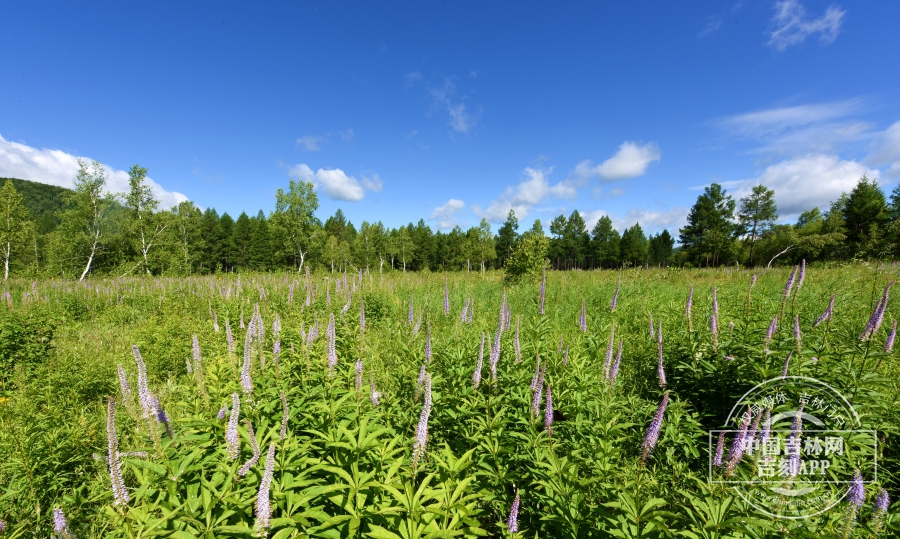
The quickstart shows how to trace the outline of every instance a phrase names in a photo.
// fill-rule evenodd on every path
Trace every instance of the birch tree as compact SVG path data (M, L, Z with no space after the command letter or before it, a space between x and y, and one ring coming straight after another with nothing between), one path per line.
M154 197L151 189L147 182L147 169L136 164L128 172L130 189L125 198L125 205L129 212L131 223L132 233L138 245L141 257L139 264L143 264L146 273L150 276L151 272L148 256L149 252L163 231L167 228L168 224L163 220L156 218L155 211L160 203Z
M14 251L21 249L23 252L32 232L33 224L29 212L24 203L24 199L16 189L11 180L7 180L0 190L0 244L2 244L2 254L4 262L4 280L8 280L10 262Z
M64 240L74 249L74 255L79 258L86 256L87 260L78 280L83 281L100 252L108 213L113 201L112 197L104 191L108 178L104 166L95 160L90 165L79 158L78 163L79 168L75 182L75 188L70 200L70 207L64 214L61 227L64 232Z
M316 221L314 213L318 206L318 197L311 182L290 179L288 192L280 188L276 193L276 208L270 219L274 234L280 241L282 246L282 254L293 259L293 263L297 265L299 273L302 269L303 263L311 247L313 231ZM297 259L299 254L299 263Z

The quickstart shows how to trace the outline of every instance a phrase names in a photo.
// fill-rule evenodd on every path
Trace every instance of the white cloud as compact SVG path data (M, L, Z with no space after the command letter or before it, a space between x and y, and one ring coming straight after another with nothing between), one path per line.
M698 38L702 38L713 33L719 29L722 24L722 20L718 18L710 19L705 26L701 31L698 36Z
M314 173L307 164L299 164L289 168L289 177L313 183L316 188L333 200L350 201L358 201L364 199L364 189L380 192L382 188L382 182L376 173L371 177L363 177L362 182L351 176L346 175L341 169L320 169Z
M661 160L661 154L656 143L639 144L633 141L625 141L619 148L616 154L599 165L593 166L591 160L584 160L578 164L570 175L571 178L587 179L593 177L598 177L607 181L614 181L636 177L645 174L649 164Z
M579 211L585 220L588 230L591 231L601 217L608 215L612 220L613 228L621 233L638 222L644 232L648 236L666 229L674 236L678 236L678 229L684 225L689 209L677 207L665 210L651 210L629 209L624 216L620 217L610 214L604 210Z
M352 128L348 128L347 132L341 131L339 132L341 136L344 141L349 141L354 139L354 132Z
M864 104L861 99L849 99L840 101L766 109L723 118L715 122L720 126L738 136L752 138L761 138L782 133L789 129L803 127L827 121L831 121L846 117L859 111Z
M411 86L424 78L420 72L416 71L408 73L404 76L404 80L407 86Z
M492 201L486 211L474 205L473 210L479 217L483 217L492 222L500 223L505 221L510 209L514 210L517 217L520 221L526 218L534 205L539 203L547 197L574 199L577 194L577 188L579 184L577 179L569 179L551 186L546 178L554 169L538 169L527 167L523 172L526 178L515 187L508 187L497 200Z
M451 98L455 92L455 85L449 80L445 80L443 88L431 88L429 91L436 107L445 110L449 115L450 119L449 124L456 132L467 133L477 124L477 117L466 110L466 104L459 102L454 102Z
M24 144L8 141L0 135L0 177L9 177L23 179L72 189L78 170L77 160L79 157L59 150L37 149ZM166 190L151 178L146 178L155 198L160 201L160 209L168 209L189 198L181 193ZM124 193L129 191L128 176L127 172L104 165L108 176L106 187L110 193ZM81 156L81 159L90 162L90 158Z
M831 43L836 39L847 11L831 5L822 16L815 19L807 17L806 10L797 0L784 0L776 3L776 12L772 19L773 29L770 33L769 45L778 50L782 51L794 45L802 43L807 37L818 33L822 43Z
M875 181L880 178L880 172L853 160L842 160L833 155L819 154L808 154L768 166L758 177L728 182L721 182L724 186L733 188L732 194L736 201L750 192L753 186L760 184L774 190L779 215L782 220L791 220L803 212L818 206L823 211L844 192L850 192L864 174Z
M301 146L308 151L320 151L319 142L324 140L324 138L319 136L308 135L297 139L296 143L298 147ZM352 129L351 132L352 135Z
M866 105L863 99L850 99L841 101L767 109L718 119L712 122L734 139L756 142L758 146L751 152L785 156L813 153L839 153L854 144L866 141L876 136L873 124L851 117L865 110Z
M438 228L443 229L449 229L459 225L459 221L457 213L464 209L465 203L461 200L451 198L444 204L435 208L430 215L429 219L437 222Z
M884 174L889 177L895 177L900 176L900 121L893 124L880 134L879 139L879 146L878 150L868 157L866 161L878 165L892 165Z
M363 176L361 182L362 186L366 189L377 193L381 192L383 188L383 184L380 178L377 173L373 173L372 177Z

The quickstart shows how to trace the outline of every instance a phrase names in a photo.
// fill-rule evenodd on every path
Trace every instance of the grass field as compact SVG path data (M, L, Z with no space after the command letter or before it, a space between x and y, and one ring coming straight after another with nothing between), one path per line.
M791 267L756 272L728 270L646 270L548 273L542 314L539 281L503 288L501 273L346 275L265 275L74 282L10 282L0 310L0 418L0 513L6 536L143 537L406 537L888 537L900 534L900 525L880 496L897 492L900 381L897 357L885 347L898 312L888 297L883 322L870 339L859 340L887 285L899 276L896 266L809 267L785 295ZM741 428L725 419L750 388L785 372L824 381L848 398L864 429L877 430L878 477L867 453L849 454L834 477L852 477L858 469L866 484L829 510L806 519L772 519L747 504L730 486L710 481L710 429ZM712 477L752 477L757 454L735 457L726 436L724 465L712 467ZM814 327L834 294L833 316ZM65 528L52 517L57 508L68 518ZM774 316L780 319L770 340L766 335ZM334 320L333 355L329 353L331 315ZM143 378L133 345L147 368ZM123 390L117 365L129 386ZM685 306L692 289L690 318Z

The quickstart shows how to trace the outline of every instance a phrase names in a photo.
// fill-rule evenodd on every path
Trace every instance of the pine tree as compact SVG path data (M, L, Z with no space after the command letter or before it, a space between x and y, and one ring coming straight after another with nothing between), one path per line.
M738 230L733 221L736 204L719 184L714 183L704 189L689 213L686 225L679 230L680 236L680 242L690 257L694 257L699 265L705 253L708 265L712 256L712 265L716 265L731 253L732 241Z
M649 247L649 243L639 223L625 230L622 236L620 246L622 260L635 266L642 266L647 259Z
M504 267L511 254L516 242L518 238L517 232L519 224L513 209L510 209L506 220L498 231L495 241L495 249L498 259L498 263L500 267Z
M250 260L251 248L253 244L254 228L254 221L250 219L246 212L242 212L235 222L232 238L232 242L234 249L233 263L238 269L243 270L250 269Z
M200 227L203 244L203 248L202 255L200 259L200 268L201 272L206 274L213 273L219 269L219 264L222 240L221 235L221 229L219 225L219 216L217 212L214 208L207 208L203 214Z
M617 267L620 261L620 235L613 227L612 221L610 217L605 215L599 219L592 231L591 247L595 258L600 267L612 268Z
M249 256L249 264L252 269L256 271L266 271L274 268L273 249L268 221L261 209L254 220L252 234L251 246Z
M864 175L849 195L843 210L843 217L846 230L847 240L854 253L858 253L865 248L866 244L873 243L873 237L880 234L879 229L883 230L888 220L889 215L884 194L875 180L870 180Z
M738 218L744 234L749 234L750 248L748 265L753 266L754 245L759 236L778 218L776 204L774 200L774 191L760 184L753 187L751 193L740 199L741 204L738 213Z

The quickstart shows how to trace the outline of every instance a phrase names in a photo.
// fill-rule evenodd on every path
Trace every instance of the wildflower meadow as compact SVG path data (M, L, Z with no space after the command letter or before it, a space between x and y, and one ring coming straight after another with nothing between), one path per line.
M0 451L0 517L3 537L370 537L375 539L458 537L636 538L895 537L900 531L893 504L898 485L898 430L900 426L900 365L893 351L898 319L891 286L900 275L897 265L805 266L769 269L646 270L546 272L514 284L504 283L502 273L319 272L68 281L11 281L0 305ZM840 394L859 419L858 430L875 433L869 452L852 453L821 476L844 477L836 504L791 518L771 518L726 480L756 478L761 448L780 429L791 444L812 439L806 416L776 401L755 409L744 405L743 396L763 381L819 380ZM795 453L783 462L789 480L804 466ZM773 513L786 502L788 493L772 501Z

